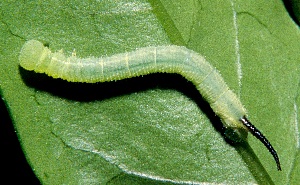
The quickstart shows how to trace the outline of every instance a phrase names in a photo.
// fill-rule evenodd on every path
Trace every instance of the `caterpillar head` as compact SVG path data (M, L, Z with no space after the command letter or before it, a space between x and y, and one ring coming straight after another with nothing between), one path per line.
M39 64L39 62L43 61L44 58L47 57L50 52L51 51L40 42L35 40L30 40L25 43L22 48L19 57L20 65L27 70L34 70Z

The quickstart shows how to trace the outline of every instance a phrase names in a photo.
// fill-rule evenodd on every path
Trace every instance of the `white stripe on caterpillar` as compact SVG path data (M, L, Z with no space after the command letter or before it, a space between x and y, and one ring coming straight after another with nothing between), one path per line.
M32 70L38 73L45 73L54 78L60 78L72 82L82 82L91 83L112 81L160 72L169 73L176 73L181 75L194 84L203 97L210 105L213 110L221 119L225 127L234 130L241 135L240 131L249 131L263 143L273 156L277 164L278 170L281 170L279 159L275 150L266 138L262 135L260 131L249 122L246 117L246 111L237 96L230 90L217 70L206 61L204 57L193 51L181 46L168 46L148 47L137 49L136 51L118 54L108 57L94 58L94 57L82 59L78 58L74 55L67 57L61 51L53 53L39 41L31 40L26 42L21 50L19 58L20 62L20 66L27 70Z

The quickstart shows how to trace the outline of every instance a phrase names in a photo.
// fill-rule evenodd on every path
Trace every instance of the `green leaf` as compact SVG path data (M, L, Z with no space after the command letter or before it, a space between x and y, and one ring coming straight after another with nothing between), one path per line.
M299 81L299 30L288 15L281 1L230 1L226 2L196 1L175 1L159 0L143 1L129 0L125 1L61 1L1 2L0 82L2 97L5 101L27 159L35 173L43 184L138 184L214 183L235 184L297 184L299 177L299 133L298 129ZM249 118L266 136L278 152L282 164L283 172L278 172L273 158L260 142L250 135L247 143L231 145L224 140L219 122L192 84L177 75L156 74L122 81L99 84L74 84L26 71L19 67L18 62L19 51L26 40L35 39L48 44L52 51L62 49L70 55L75 48L78 57L111 55L150 45L183 45L205 56L208 61L218 69L230 87L237 93L248 110Z

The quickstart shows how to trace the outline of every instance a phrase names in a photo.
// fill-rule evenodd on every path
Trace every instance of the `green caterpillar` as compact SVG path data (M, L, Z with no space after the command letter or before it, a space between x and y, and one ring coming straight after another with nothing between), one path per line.
M230 90L217 70L206 61L205 58L193 51L181 46L168 46L148 47L137 49L136 51L113 55L109 57L93 58L86 58L84 59L78 58L74 55L67 57L61 52L57 52L53 53L39 41L31 40L26 42L21 50L19 58L20 62L20 66L27 70L32 70L38 73L45 73L54 78L60 78L72 82L84 82L89 83L104 82L128 78L155 73L176 73L181 75L194 84L204 98L210 105L212 109L220 118L225 127L237 131L241 130L250 132L263 143L273 156L276 162L278 170L281 170L279 158L275 150L270 143L258 129L247 120L246 115L246 111L237 96Z

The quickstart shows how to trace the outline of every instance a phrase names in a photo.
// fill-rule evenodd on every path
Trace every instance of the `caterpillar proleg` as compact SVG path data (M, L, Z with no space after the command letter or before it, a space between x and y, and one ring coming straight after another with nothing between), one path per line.
M244 130L248 131L261 141L273 156L276 162L278 170L281 170L279 158L275 150L266 138L246 117L246 110L238 98L229 88L217 70L206 61L204 57L193 51L181 46L176 46L172 45L168 46L148 47L137 49L136 51L118 54L108 57L93 58L95 57L82 59L75 56L66 57L62 52L52 52L40 42L35 40L30 40L25 43L21 50L19 58L20 66L27 70L32 70L38 73L45 73L54 78L60 78L72 82L80 82L91 83L112 81L160 72L169 73L176 73L181 75L194 84L202 96L210 105L212 109L220 118L225 127L237 130Z

